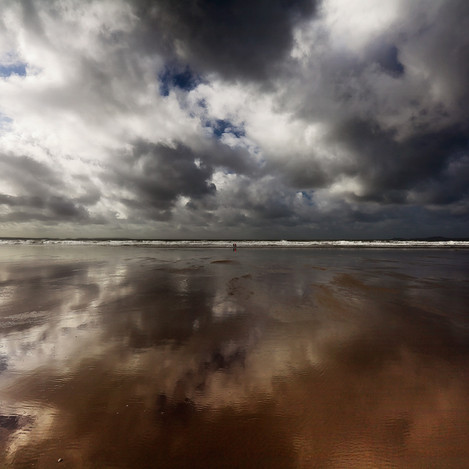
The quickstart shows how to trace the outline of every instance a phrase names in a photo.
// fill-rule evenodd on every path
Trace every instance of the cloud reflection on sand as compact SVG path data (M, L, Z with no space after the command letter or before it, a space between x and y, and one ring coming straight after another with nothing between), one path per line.
M212 262L224 258L216 251L175 251L84 248L59 258L36 253L31 259L19 250L15 262L3 260L0 267L2 284L11 289L0 307L0 353L3 364L0 373L0 397L5 425L0 425L0 447L6 451L8 462L19 467L34 460L45 468L59 453L76 465L92 462L130 467L157 459L168 468L192 461L192 467L215 467L220 461L216 448L222 448L233 463L247 467L308 467L313 463L323 467L403 465L432 467L434 457L438 455L454 467L469 458L462 441L469 431L467 366L467 329L461 329L446 311L447 319L433 313L428 296L420 297L420 309L415 302L421 277L372 273L356 255L318 256L323 268L312 268L312 260L291 252L286 256L255 251L233 263ZM459 299L452 302L461 305L466 297L457 280L447 279ZM15 427L7 423L20 416ZM198 453L200 461L191 460Z

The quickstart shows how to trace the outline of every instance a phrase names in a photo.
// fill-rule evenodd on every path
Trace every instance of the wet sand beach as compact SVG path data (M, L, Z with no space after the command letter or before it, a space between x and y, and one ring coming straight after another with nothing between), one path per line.
M0 467L25 468L335 468L469 468L469 250L383 249L170 249L93 246L8 246L0 246Z

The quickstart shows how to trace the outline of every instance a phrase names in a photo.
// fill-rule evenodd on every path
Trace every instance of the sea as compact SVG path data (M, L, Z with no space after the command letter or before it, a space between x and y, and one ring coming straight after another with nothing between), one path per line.
M387 239L365 240L240 240L222 240L202 239L192 240L174 239L170 240L150 239L87 239L24 238L0 238L0 245L52 245L75 246L134 246L162 248L223 248L230 247L234 243L240 248L361 248L469 248L469 240L465 239L454 240L441 238L437 239Z

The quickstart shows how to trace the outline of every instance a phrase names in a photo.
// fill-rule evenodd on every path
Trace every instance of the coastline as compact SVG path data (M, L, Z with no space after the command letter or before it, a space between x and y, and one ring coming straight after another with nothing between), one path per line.
M376 240L235 240L169 240L147 239L67 239L45 238L0 238L0 245L33 245L94 246L107 246L124 247L122 246L165 248L230 248L235 241L238 248L268 248L303 249L351 248L406 249L416 248L429 249L469 249L469 240L465 239L454 240L450 239L410 239L406 240L400 239Z

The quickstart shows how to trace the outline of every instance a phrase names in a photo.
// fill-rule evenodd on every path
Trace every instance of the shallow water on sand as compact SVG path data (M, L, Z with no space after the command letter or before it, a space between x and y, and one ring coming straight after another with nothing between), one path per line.
M53 467L61 460L59 467L266 468L469 467L469 250L245 249L153 249L130 247L1 246L0 251L0 467Z

